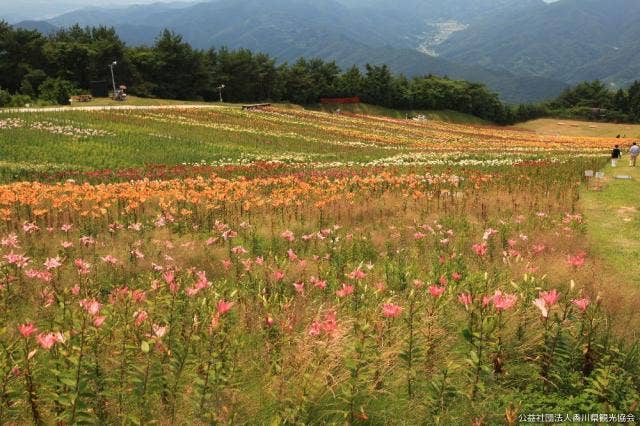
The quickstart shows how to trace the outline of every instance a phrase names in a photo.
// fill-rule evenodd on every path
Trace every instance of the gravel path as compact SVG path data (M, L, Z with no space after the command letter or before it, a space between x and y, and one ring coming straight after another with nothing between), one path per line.
M208 109L221 108L221 106L215 105L201 105L186 104L182 105L151 105L149 106L133 105L101 106L66 107L48 107L26 108L8 108L4 109L0 108L0 113L27 113L58 112L81 111L98 111L121 110L148 110L171 109Z

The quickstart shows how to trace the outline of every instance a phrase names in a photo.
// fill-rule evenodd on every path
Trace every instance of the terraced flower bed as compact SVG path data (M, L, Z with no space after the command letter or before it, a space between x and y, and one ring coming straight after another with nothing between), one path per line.
M638 412L640 360L632 318L623 323L616 315L621 295L607 286L602 264L584 238L585 223L578 204L585 169L599 169L605 162L609 139L549 137L497 128L333 115L277 108L247 112L227 107L207 110L64 112L45 118L38 114L0 117L0 145L5 183L0 192L0 423L249 424L514 424L525 413ZM52 123L70 133L50 131L51 126L37 123Z

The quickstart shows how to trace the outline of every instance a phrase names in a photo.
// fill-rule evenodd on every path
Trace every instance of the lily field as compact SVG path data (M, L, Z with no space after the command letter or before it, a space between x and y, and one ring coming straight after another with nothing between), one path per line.
M173 106L124 110L0 112L0 424L262 424L481 425L533 423L577 421L574 415L597 415L596 423L636 423L640 398L639 288L600 250L590 232L585 196L607 192L610 181L586 182L584 171L604 169L610 148L621 139L548 135L519 129L307 111L284 106L248 111L232 105L217 107Z

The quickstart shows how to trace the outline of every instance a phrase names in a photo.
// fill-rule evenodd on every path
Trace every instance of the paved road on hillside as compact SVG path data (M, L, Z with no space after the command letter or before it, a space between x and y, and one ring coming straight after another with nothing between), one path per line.
M168 109L207 109L220 108L223 106L215 105L206 105L182 104L180 105L152 105L148 106L136 105L99 106L67 107L48 107L26 108L14 108L0 109L0 113L31 113L54 112L85 111L98 111L121 110L145 110Z

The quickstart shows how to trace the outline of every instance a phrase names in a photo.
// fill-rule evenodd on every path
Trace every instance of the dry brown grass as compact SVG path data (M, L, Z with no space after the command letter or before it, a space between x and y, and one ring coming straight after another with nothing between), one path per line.
M622 139L621 144L630 143L632 140L640 138L640 125L625 124L603 123L574 120L556 119L537 119L514 126L516 129L527 130L546 135L572 136L577 137L598 137L615 138L617 135L626 136L627 139Z

